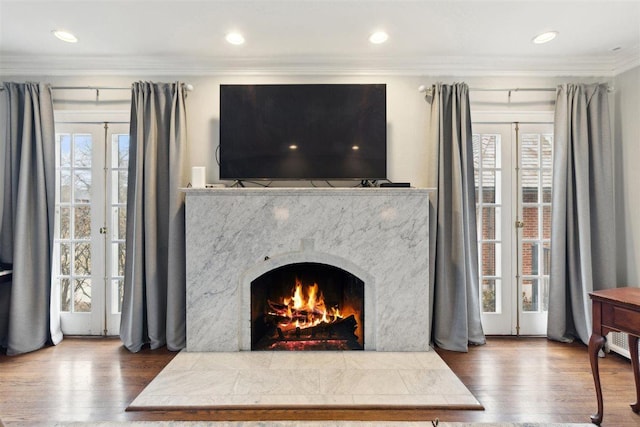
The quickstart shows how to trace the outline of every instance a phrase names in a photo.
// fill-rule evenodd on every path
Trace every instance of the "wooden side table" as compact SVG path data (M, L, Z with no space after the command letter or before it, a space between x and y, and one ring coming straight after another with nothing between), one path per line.
M600 425L603 418L603 400L598 367L598 353L604 347L606 334L612 331L623 332L627 333L632 367L634 375L636 390L636 402L630 406L635 413L640 413L640 371L638 355L638 342L640 335L640 288L625 287L598 291L589 293L592 300L593 313L592 326L592 334L589 341L588 351L596 390L598 409L597 413L591 416L591 421L595 424Z

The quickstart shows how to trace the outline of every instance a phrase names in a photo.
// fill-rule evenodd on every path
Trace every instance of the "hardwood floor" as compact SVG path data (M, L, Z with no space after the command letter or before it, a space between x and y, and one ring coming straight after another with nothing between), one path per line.
M4 421L116 421L139 420L264 420L285 419L327 420L337 419L358 420L427 420L438 418L442 421L565 422L588 423L590 414L596 410L595 392L586 347L580 344L560 344L541 338L503 338L489 337L487 345L471 348L467 354L436 350L439 354L485 407L485 411L365 410L297 410L158 412L125 412L126 407L175 355L165 349L153 350L146 349L136 354L129 353L116 338L66 338L60 345L24 355L12 357L0 355L0 419ZM604 426L640 426L640 416L633 413L628 405L636 400L630 361L612 353L602 360L600 366L604 397Z

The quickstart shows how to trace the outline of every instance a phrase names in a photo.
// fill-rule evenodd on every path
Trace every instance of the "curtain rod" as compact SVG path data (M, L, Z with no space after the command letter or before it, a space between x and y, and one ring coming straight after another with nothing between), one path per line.
M127 87L119 87L97 86L52 86L51 89L54 90L93 90L97 91L102 90L131 90L132 85ZM188 91L194 91L194 86L187 83L183 83L184 88ZM4 90L4 86L0 86L0 90Z
M544 87L542 88L469 88L469 91L480 92L537 92L556 92L557 88ZM430 94L431 88L424 86L426 85L421 85L418 87L418 91L424 93ZM611 86L607 86L608 92L613 92L614 88Z
M473 91L480 92L478 91L495 92L509 92L528 91L532 92L533 91L547 92L556 91L556 88L469 88L469 91ZM417 90L420 92L426 93L431 91L431 88L429 88L424 85L420 85Z

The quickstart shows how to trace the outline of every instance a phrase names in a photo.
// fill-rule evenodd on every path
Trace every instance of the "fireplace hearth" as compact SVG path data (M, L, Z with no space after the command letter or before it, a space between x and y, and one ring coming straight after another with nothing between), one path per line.
M325 264L304 262L286 265L269 271L252 281L251 286L251 350L364 350L364 282L354 275L338 267Z

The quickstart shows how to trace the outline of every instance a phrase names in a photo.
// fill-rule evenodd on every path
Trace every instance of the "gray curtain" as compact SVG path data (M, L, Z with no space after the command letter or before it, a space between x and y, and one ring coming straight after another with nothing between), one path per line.
M548 337L555 340L568 341L578 338L586 344L591 333L591 303L588 292L615 287L616 245L615 247L613 151L610 127L607 85L566 84L558 87L555 114L552 224L551 235L552 256L549 291Z
M187 139L185 94L182 83L158 83L140 82L133 85L132 93L127 206L126 251L124 289L120 334L122 342L130 351L137 352L147 342L153 349L166 345L169 350L183 349L186 343L184 194L178 189L187 183L186 169L184 165Z
M34 351L49 343L57 343L62 339L57 308L51 305L52 275L52 254L54 229L55 189L55 138L53 108L51 90L48 85L33 83L4 83L3 88L4 103L3 110L3 130L0 143L0 179L2 183L2 197L0 207L0 263L13 265L13 278L11 283L0 284L0 344L11 355Z
M471 122L467 84L461 83L452 85L437 84L432 87L430 97L431 106L429 147L430 169L429 186L437 187L437 195L431 217L431 248L430 260L432 287L432 335L434 343L444 349L467 352L469 343L484 344L485 340L480 317L478 257L476 223L476 209Z

